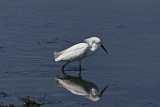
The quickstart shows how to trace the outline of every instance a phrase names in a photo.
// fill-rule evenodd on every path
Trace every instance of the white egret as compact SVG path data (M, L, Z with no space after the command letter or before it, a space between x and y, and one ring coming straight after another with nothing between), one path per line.
M75 61L79 61L79 67L81 72L81 60L94 54L96 53L94 52L97 52L99 46L101 46L104 50L107 54L108 53L107 51L101 43L101 40L97 37L90 37L92 38L85 39L85 43L79 43L68 48L63 51L59 52L54 52L55 61L57 62L60 61L67 61L67 63L63 65L62 70L63 74L64 72L64 67L70 62Z
M105 90L107 89L108 85L100 92L99 91L98 87L93 83L82 79L81 76L77 77L73 76L65 75L64 76L63 78L56 78L55 81L55 85L60 86L66 89L72 93L77 95L84 96L89 99L93 101L97 101L100 100L100 99L102 96Z

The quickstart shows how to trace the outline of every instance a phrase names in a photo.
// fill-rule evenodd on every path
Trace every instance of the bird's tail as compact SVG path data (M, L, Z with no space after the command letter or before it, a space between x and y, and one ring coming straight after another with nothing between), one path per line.
M57 58L61 55L59 53L55 51L54 54L55 61L57 61Z
M54 85L55 84L57 86L62 86L60 83L58 78L56 78L55 81Z
M55 50L54 55L54 57L56 62L61 60L62 59L58 57L62 54L63 54L64 51L60 52L56 52Z

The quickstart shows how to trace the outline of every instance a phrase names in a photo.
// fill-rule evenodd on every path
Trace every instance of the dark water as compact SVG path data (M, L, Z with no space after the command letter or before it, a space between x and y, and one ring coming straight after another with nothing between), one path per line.
M0 3L0 79L0 105L13 104L20 107L23 103L20 99L28 96L32 99L43 104L44 107L59 106L89 106L128 107L159 107L160 105L160 53L160 11L159 0L136 0L132 1L126 0L79 0L44 0L13 0L1 0ZM96 102L94 102L82 96L76 95L61 87L55 85L55 78L62 78L61 68L64 63L58 63L54 62L53 51L60 51L76 43L81 42L87 37L95 36L99 37L109 53L109 56L101 49L93 56L82 61L82 79L95 85L96 85L100 92L106 85L110 86L105 90L101 99ZM70 63L66 68L66 73L71 76L78 77L78 62ZM8 95L6 96L1 92L4 92Z

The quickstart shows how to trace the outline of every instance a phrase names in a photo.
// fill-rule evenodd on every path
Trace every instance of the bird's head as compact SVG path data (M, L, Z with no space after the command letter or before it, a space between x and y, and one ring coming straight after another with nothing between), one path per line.
M97 37L90 37L92 38L85 39L85 42L89 44L90 46L94 43L102 47L104 51L108 54L107 50L106 50L102 44L100 39Z
M97 37L91 37L87 39L85 39L85 42L89 44L90 45L94 44L92 43L97 43L97 44L102 41Z
M102 96L105 90L107 89L108 85L99 93L101 94L98 94L98 89L94 88L91 89L90 92L87 97L88 98L93 101L98 101Z

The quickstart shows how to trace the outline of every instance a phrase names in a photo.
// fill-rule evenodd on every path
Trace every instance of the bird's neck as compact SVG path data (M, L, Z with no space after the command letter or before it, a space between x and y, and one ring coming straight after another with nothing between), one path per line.
M92 55L98 50L98 45L96 44L87 44L89 45L89 49L87 53L85 54L84 58Z
M90 48L93 53L97 51L98 49L98 45L94 43L94 44L91 45L91 48Z

